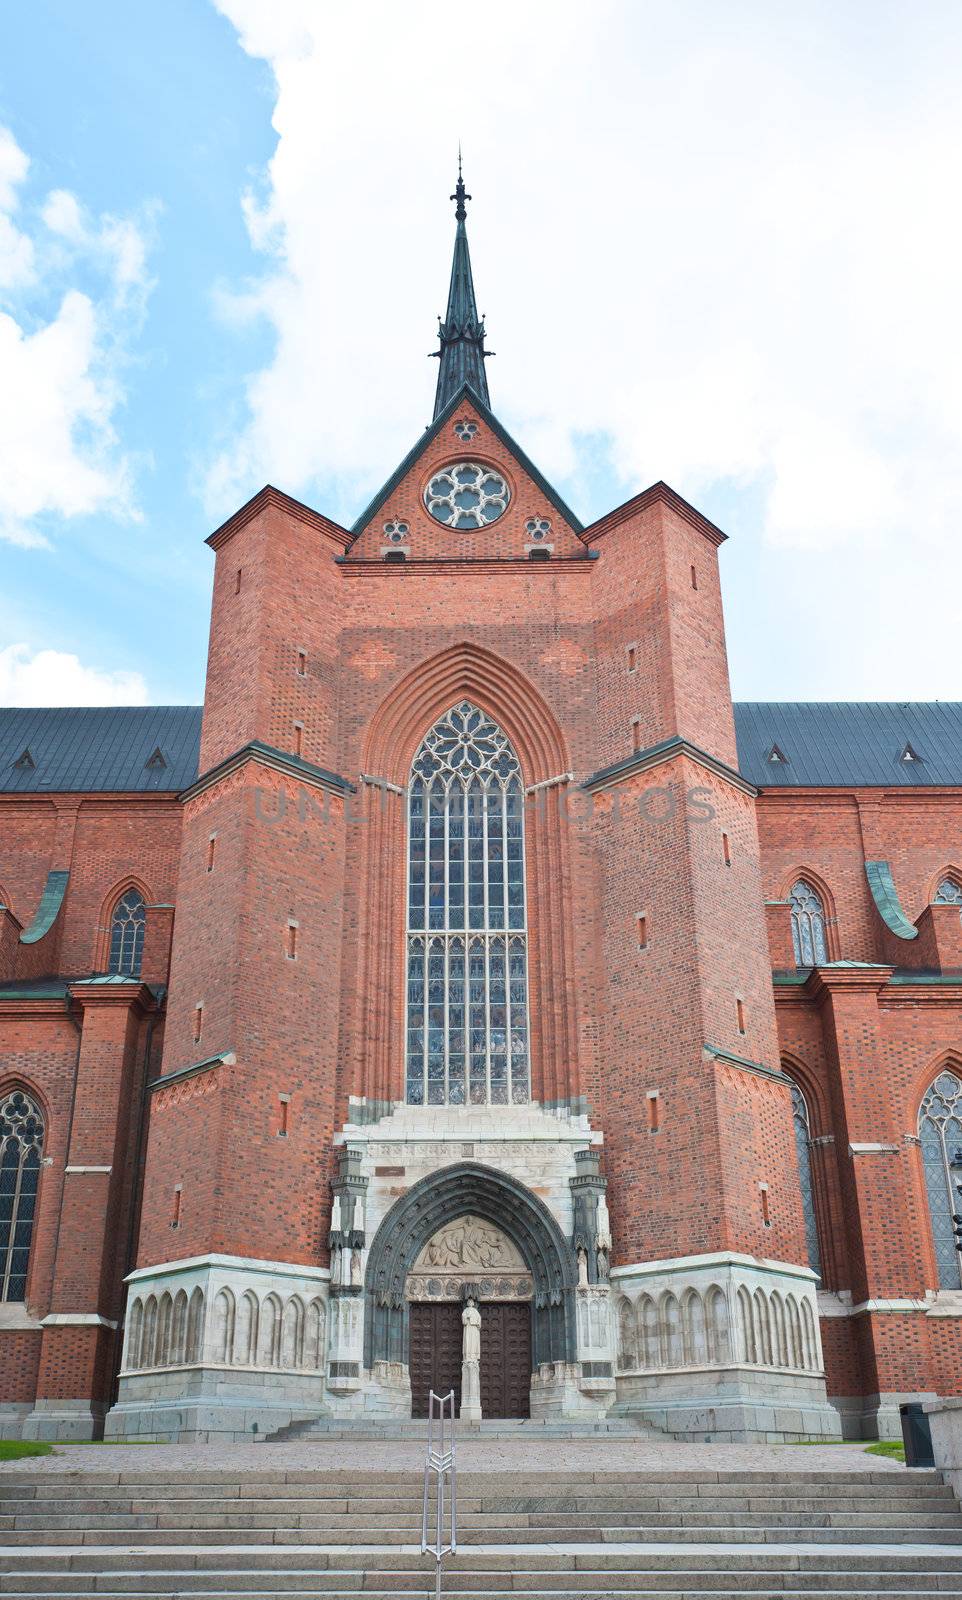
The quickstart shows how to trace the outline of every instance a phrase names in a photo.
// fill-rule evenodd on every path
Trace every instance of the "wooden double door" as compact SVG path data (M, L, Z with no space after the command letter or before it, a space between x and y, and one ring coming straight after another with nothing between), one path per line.
M481 1314L481 1349L480 1378L482 1417L522 1418L530 1416L531 1344L530 1308L529 1303L482 1301L479 1307ZM410 1307L410 1371L413 1417L427 1416L429 1390L442 1394L455 1390L455 1416L459 1414L461 1401L462 1305L452 1302L413 1302Z

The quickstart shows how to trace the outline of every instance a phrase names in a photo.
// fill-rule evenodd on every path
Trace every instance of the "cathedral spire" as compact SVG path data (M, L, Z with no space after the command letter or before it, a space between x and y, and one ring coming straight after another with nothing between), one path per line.
M434 353L440 360L434 412L435 419L464 384L469 384L485 405L490 405L484 363L487 353L484 349L484 323L477 310L466 230L466 201L472 198L465 190L461 167L461 156L459 147L459 169L455 193L450 198L456 202L456 236L446 316L439 324L440 349Z

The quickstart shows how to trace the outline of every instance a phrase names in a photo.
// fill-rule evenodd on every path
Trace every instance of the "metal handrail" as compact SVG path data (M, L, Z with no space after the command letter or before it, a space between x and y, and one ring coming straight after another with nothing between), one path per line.
M456 1473L454 1422L455 1395L453 1388L447 1395L439 1396L432 1389L429 1394L428 1439L424 1473L421 1554L433 1553L436 1564L435 1600L441 1600L442 1561L446 1555L455 1553L457 1548ZM434 1544L428 1541L430 1489L433 1474L436 1485L436 1526ZM448 1481L450 1529L448 1541L444 1539L445 1519L445 1488Z

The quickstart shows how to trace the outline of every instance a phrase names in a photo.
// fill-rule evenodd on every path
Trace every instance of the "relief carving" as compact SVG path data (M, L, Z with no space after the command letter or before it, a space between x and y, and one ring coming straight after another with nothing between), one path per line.
M452 1271L526 1271L526 1265L512 1242L496 1227L480 1218L468 1216L446 1225L429 1240L415 1264L414 1270L433 1273Z

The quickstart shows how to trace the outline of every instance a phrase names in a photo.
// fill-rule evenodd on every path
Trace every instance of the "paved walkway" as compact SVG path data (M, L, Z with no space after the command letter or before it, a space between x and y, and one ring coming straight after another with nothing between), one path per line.
M814 1445L708 1444L601 1438L566 1440L466 1440L457 1446L458 1469L461 1473L633 1472L732 1471L838 1473L904 1471L903 1465L891 1459L867 1453L863 1444ZM415 1439L380 1440L336 1440L270 1445L85 1444L58 1446L53 1455L0 1463L0 1473L62 1471L192 1473L233 1471L239 1473L354 1470L397 1471L422 1469L426 1442Z

